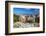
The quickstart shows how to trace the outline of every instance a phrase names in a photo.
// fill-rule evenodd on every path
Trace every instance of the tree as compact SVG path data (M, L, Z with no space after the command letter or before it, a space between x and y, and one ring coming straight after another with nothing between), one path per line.
M15 22L19 21L19 16L15 14L13 15L14 21Z

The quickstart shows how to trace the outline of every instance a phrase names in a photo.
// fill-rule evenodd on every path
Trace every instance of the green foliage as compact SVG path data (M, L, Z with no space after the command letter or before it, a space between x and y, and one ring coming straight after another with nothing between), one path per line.
M39 17L37 17L36 19L35 17L35 22L39 23Z
M13 17L14 15L13 19L14 17L14 22L20 21L19 20L19 16L14 14Z

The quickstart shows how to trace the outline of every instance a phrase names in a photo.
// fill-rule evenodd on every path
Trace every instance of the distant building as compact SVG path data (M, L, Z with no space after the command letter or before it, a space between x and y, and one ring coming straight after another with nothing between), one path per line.
M24 22L26 22L26 17L22 15L20 15L19 20L19 21Z
M24 22L34 22L34 18L31 16L21 15L19 19L19 21Z

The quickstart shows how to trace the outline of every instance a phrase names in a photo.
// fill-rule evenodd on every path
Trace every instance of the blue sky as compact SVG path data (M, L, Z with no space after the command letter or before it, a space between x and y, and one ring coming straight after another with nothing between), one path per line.
M39 9L37 8L13 8L13 11L15 14L22 15L20 14L25 15L31 15L31 14L35 15L39 13Z

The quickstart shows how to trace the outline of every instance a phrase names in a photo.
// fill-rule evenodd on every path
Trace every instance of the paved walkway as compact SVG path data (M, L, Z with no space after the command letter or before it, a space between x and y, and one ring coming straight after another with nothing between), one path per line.
M14 28L23 28L34 27L38 27L40 25L37 23L27 23L17 22L14 24Z

